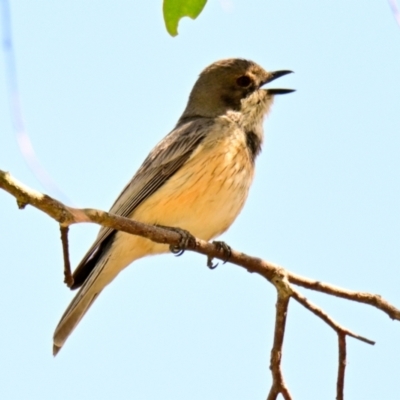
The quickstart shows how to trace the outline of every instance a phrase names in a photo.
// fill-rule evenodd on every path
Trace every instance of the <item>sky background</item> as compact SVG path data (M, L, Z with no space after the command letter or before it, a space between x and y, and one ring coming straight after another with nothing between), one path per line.
M197 20L182 19L176 39L169 36L163 26L161 1L18 0L10 2L20 94L26 126L38 158L69 199L68 204L107 210L153 146L172 129L183 110L191 88L201 70L213 61L228 57L250 58L269 70L290 69L296 72L273 84L296 89L296 93L277 98L265 126L266 140L247 204L229 231L221 237L233 248L281 264L296 273L351 289L378 293L400 307L400 30L386 1L278 1L210 0ZM58 227L53 220L31 207L19 212L11 195L0 192L0 255L1 277L0 304L0 399L126 399L223 400L264 399L270 387L269 357L273 334L275 290L265 279L228 263L210 272L202 255L186 253L178 259L171 254L140 260L123 272L101 295L55 359L52 355L52 336L56 324L73 295L63 284L63 263ZM373 308L301 290L344 326L378 342L374 347L348 338L348 362L345 391L347 399L399 399L400 324ZM290 305L283 360L285 379L295 399L334 399L338 356L336 335L328 326L293 301ZM22 158L11 124L4 61L0 59L0 169L7 170L24 183L39 190L44 190ZM70 238L72 263L77 264L96 236L97 226L72 226Z

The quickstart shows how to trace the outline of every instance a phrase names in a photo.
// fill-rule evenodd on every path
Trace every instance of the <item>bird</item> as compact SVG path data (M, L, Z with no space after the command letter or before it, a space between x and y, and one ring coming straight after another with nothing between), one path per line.
M190 93L186 107L173 130L154 147L131 180L125 187L110 209L111 213L145 223L184 229L196 237L208 241L219 236L229 228L244 206L254 176L255 161L261 150L263 142L263 120L270 110L275 96L294 92L290 89L263 88L266 84L293 71L287 70L268 72L253 61L240 58L229 58L214 62L201 72ZM148 239L108 228L102 226L96 239L74 271L72 289L79 289L59 321L53 336L53 355L57 354L100 293L120 272L134 261L146 256L169 252L169 245L154 243Z

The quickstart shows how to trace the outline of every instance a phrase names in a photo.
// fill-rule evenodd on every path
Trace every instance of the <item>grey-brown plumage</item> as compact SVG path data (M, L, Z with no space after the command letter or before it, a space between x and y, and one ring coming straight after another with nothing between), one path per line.
M254 162L261 149L263 138L262 122L272 103L273 95L292 92L286 89L262 89L263 85L291 71L268 72L253 62L241 59L226 59L212 64L201 73L192 90L185 110L174 129L154 148L112 206L109 212L147 223L180 227L205 240L209 240L223 233L232 223L240 211L247 197L254 173ZM151 241L107 228L102 228L97 238L74 272L74 288L81 288L63 315L55 331L53 353L57 354L70 334L104 287L116 277L118 273L133 261L144 256L168 251L168 247Z

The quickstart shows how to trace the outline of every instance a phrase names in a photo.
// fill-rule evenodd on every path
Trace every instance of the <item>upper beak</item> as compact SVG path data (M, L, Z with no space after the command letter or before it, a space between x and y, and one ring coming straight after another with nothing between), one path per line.
M279 71L270 72L268 77L265 81L264 80L260 86L262 86L280 77L288 74L293 73L293 71L287 70L283 70ZM263 89L270 95L286 94L296 91L293 89L284 89L272 88L270 89Z

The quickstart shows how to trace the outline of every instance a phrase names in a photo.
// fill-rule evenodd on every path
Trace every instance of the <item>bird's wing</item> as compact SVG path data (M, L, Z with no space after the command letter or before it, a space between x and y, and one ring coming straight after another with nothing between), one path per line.
M111 208L109 212L120 216L129 217L135 209L140 204L158 190L167 180L171 178L190 157L209 131L209 127L213 124L213 120L206 118L196 118L177 127L160 142L158 144L148 156L132 179L123 190ZM115 231L114 229L102 227L95 241L73 273L74 283L71 289L75 289L81 286L95 266L100 257L108 249L112 242Z

